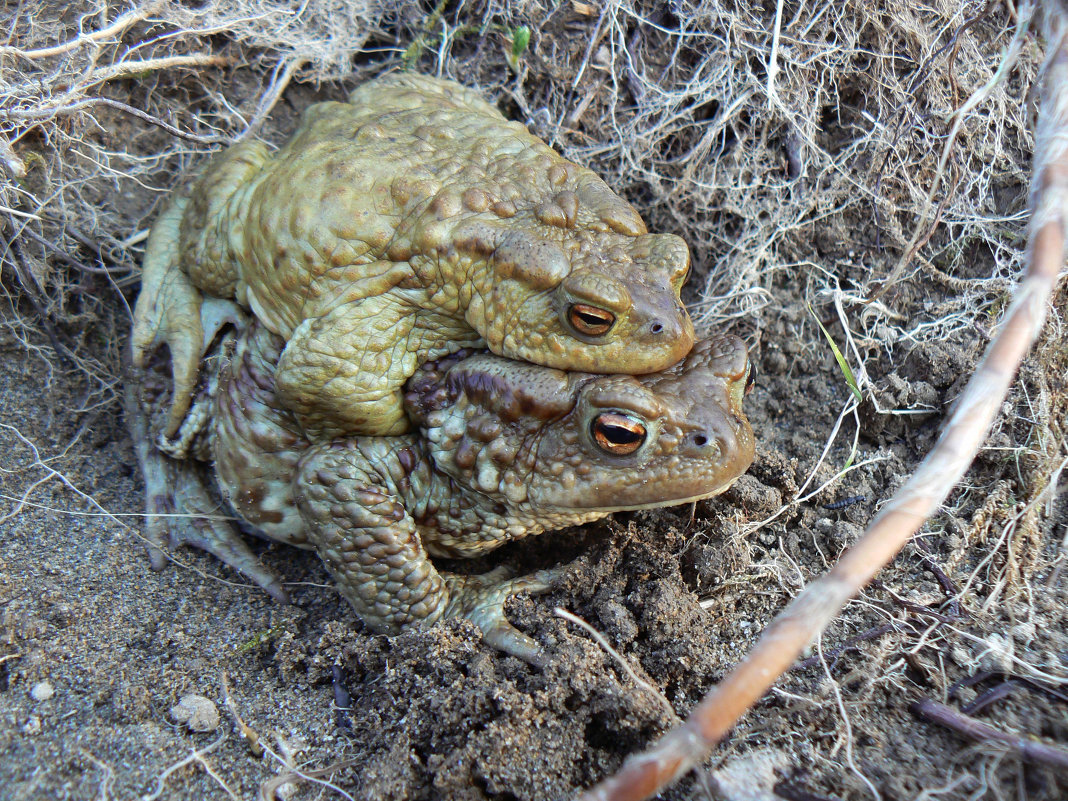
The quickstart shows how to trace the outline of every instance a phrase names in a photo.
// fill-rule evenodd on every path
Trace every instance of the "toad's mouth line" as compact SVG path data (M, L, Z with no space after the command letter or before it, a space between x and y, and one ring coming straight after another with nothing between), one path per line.
M737 477L711 490L702 492L697 494L675 498L660 499L652 503L614 506L600 506L596 505L584 506L572 506L568 507L549 505L539 505L540 508L550 511L566 512L571 511L601 511L609 514L619 512L668 507L699 501L722 494L736 482Z

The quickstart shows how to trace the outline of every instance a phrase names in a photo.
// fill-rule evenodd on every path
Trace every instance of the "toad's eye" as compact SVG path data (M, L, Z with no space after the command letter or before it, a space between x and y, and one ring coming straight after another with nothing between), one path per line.
M757 379L757 371L754 363L750 360L748 363L748 374L746 380L744 391L746 395L753 389Z
M604 412L596 416L590 426L591 435L598 446L603 450L614 455L629 455L638 450L646 439L647 433L645 424L636 418L617 412Z
M575 303L568 309L568 319L570 323L578 333L588 336L600 336L606 334L612 327L615 321L615 315L607 310L586 304Z

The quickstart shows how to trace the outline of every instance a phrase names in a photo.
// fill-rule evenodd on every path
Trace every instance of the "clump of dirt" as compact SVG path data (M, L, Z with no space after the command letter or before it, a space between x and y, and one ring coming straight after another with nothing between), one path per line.
M986 344L1020 267L1030 153L1030 96L1042 43L1028 38L1018 59L948 141L955 111L995 76L1023 12L993 4L774 5L618 3L400 5L342 0L228 0L201 5L153 1L115 12L90 3L14 4L1 13L10 37L0 48L0 224L4 229L0 358L0 707L0 780L14 798L253 797L264 787L280 798L562 798L594 782L674 725L745 652L778 609L837 558L924 454ZM167 192L212 151L247 133L281 143L311 101L341 98L362 79L401 67L445 75L475 86L571 158L594 168L658 230L681 234L693 247L695 270L686 298L703 329L730 328L750 342L761 380L745 405L760 443L754 468L725 495L690 507L631 515L505 547L487 560L525 570L574 561L558 587L543 597L513 599L508 615L552 655L542 672L484 646L473 626L457 622L388 639L364 631L313 556L262 543L262 557L285 578L295 603L281 607L205 555L183 551L159 574L148 572L140 541L141 484L118 407L119 365L147 227ZM866 798L1064 798L1066 776L988 742L974 745L909 710L929 698L1002 730L1068 748L1068 508L1064 493L1068 398L1063 289L978 462L939 513L695 774L663 797ZM195 733L169 712L191 692L215 703L222 723ZM862 400L852 393L816 321L823 323L851 366ZM621 656L610 655L579 625L553 613L558 605L587 621ZM936 165L946 144L952 149L940 179Z

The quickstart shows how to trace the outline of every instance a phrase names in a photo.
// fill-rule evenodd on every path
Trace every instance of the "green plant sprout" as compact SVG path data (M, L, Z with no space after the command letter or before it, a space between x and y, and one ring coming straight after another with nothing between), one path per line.
M851 391L859 402L863 402L863 396L855 377L844 356L838 347L830 334L819 319L812 307L808 305L809 312L824 335L830 346L837 362Z
M511 33L511 47L507 57L508 62L510 66L514 71L518 72L519 61L520 57L529 45L531 33L529 27L524 25L513 29Z

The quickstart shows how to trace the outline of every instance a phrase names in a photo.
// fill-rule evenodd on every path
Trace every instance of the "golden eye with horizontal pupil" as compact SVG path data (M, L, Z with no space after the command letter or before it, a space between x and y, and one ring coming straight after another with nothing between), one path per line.
M570 323L578 333L588 336L599 336L608 332L615 323L615 315L604 309L581 303L575 303L568 309L568 318Z
M616 412L603 412L593 419L590 425L591 435L599 448L614 455L629 455L639 449L646 439L647 431L644 423L628 415Z

